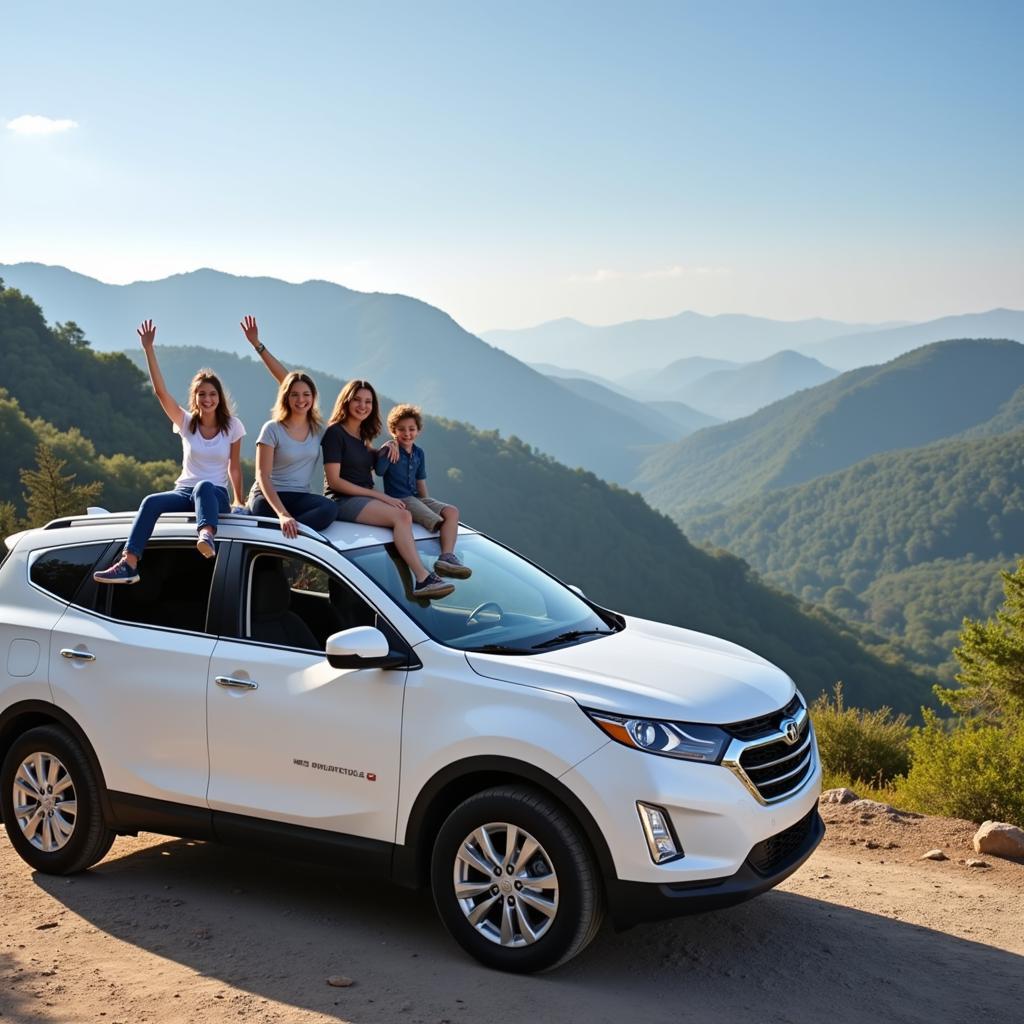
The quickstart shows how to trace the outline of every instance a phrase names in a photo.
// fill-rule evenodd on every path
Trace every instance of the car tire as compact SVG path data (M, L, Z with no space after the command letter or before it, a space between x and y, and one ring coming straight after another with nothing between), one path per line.
M546 794L529 787L511 785L485 790L465 800L452 811L437 834L431 861L431 883L437 912L453 937L468 953L487 966L515 973L529 973L553 968L579 954L597 934L604 916L604 891L594 858L575 820Z
M104 858L116 836L104 823L100 801L100 784L81 746L71 734L61 727L48 725L31 729L11 744L0 770L0 801L5 829L15 850L32 867L44 873L66 875L85 870Z

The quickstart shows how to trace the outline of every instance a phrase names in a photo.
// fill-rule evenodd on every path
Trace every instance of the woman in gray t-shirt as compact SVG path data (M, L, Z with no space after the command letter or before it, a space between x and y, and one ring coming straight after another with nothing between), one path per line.
M310 481L320 454L320 443L324 429L317 404L317 388L312 378L303 372L289 372L281 381L271 420L265 422L257 439L256 480L249 496L249 508L256 516L278 516L282 531L288 537L297 536L299 522L318 531L325 529L336 518L336 506L330 498L311 492Z

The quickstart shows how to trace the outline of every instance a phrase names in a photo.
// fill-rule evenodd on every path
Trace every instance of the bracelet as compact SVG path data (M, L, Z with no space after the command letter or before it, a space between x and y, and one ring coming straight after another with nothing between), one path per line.
M266 349L266 344L261 341L259 345L256 349L256 353L259 355L262 355Z

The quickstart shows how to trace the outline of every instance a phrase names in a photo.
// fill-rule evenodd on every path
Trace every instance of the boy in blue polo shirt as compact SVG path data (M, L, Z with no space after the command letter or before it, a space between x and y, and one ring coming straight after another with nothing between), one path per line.
M458 578L469 578L472 569L462 563L454 551L460 514L456 507L431 498L427 490L424 451L414 442L422 429L422 415L419 406L403 403L392 408L387 417L387 428L393 439L380 448L375 467L376 474L382 477L385 491L388 496L402 500L413 520L432 532L439 531L442 553L433 567L437 574Z

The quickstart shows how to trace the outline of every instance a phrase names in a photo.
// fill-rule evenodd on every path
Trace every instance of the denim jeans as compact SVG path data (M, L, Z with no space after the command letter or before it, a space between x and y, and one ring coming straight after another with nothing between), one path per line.
M219 514L226 514L231 511L227 490L208 481L203 481L195 487L180 487L173 491L151 494L144 499L134 520L125 550L137 557L141 557L143 549L151 536L157 520L162 513L197 511L197 528L209 527L216 528Z
M278 491L278 497L288 513L298 522L319 532L335 521L337 509L332 499L309 492L298 492ZM257 489L250 499L250 507L253 514L257 516L276 517L276 513L261 493Z

